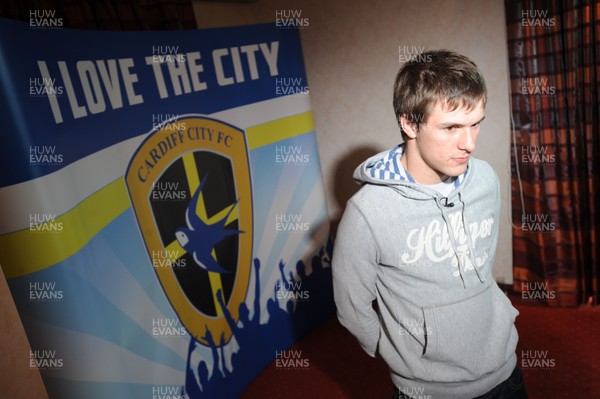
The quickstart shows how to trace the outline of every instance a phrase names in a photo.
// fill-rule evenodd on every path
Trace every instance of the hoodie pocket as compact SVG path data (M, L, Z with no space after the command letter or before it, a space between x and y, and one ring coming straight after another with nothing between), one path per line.
M477 379L483 375L499 369L510 357L514 352L518 338L514 322L518 313L497 286L494 284L478 294L458 303L423 309L424 322L427 333L423 359L429 360L428 373L431 379L442 382L466 381Z

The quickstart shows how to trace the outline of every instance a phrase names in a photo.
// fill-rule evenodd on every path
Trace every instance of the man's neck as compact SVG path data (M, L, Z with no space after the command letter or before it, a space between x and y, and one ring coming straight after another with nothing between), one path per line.
M440 183L446 181L450 176L436 173L431 169L431 173L419 173L419 171L425 168L428 168L420 158L418 162L411 157L409 152L405 150L400 160L402 164L405 169L412 177L417 183L425 185L432 185Z

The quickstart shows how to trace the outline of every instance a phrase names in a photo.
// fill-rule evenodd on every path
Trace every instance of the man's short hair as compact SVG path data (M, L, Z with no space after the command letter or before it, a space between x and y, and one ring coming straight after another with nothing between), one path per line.
M484 79L475 63L468 58L455 52L447 50L436 50L425 52L405 63L400 69L396 77L394 86L393 105L397 120L400 125L400 118L403 114L411 122L416 124L418 129L421 123L425 123L436 104L441 102L444 107L451 111L464 107L471 109L481 101L485 104L487 100L487 91ZM407 139L405 132L401 128L403 139Z

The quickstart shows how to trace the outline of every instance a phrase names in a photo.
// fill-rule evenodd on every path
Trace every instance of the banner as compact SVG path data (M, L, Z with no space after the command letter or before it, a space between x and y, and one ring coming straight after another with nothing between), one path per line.
M72 30L0 19L0 55L2 146L0 189L0 262L31 345L29 366L39 369L50 398L237 398L256 375L275 358L276 367L291 370L310 366L310 359L288 346L334 313L330 265L332 247L310 103L298 30L268 25L171 32L105 32Z

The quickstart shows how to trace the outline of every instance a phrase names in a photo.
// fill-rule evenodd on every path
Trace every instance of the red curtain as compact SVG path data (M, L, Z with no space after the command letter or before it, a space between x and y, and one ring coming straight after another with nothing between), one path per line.
M197 28L191 0L114 0L92 1L70 0L33 0L24 2L19 0L8 0L0 4L0 17L29 21L30 13L36 10L45 10L56 11L56 18L63 18L64 27L78 29L113 30L170 30L193 29Z
M511 89L512 125L512 183L514 288L526 300L539 301L558 306L574 306L584 303L599 304L598 278L600 271L599 247L600 209L600 175L597 170L600 160L599 90L600 54L599 25L600 8L598 0L543 1L531 0L505 0Z

